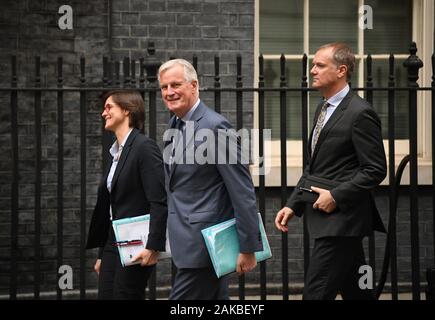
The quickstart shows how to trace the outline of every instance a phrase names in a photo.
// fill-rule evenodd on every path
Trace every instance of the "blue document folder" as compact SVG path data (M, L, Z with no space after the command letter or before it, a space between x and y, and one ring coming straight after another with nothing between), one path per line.
M118 247L121 262L122 266L127 266L141 263L140 261L132 262L132 258L142 251L145 247L148 239L150 216L151 215L147 214L146 215L136 216L136 217L113 220L112 223L116 240ZM168 238L168 234L166 234L166 245L165 252L160 252L158 259L170 258L171 256Z
M205 241L215 271L218 278L226 274L236 271L237 258L240 252L239 247L239 243L237 234L235 218L234 218L204 229L201 231ZM259 226L263 247L263 251L255 252L255 255L258 262L265 260L272 257L270 246L266 234L260 214L259 214Z

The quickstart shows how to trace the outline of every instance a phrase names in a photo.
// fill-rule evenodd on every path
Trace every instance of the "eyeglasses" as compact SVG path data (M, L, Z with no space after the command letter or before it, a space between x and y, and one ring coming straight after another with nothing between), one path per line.
M106 112L108 112L112 109L113 105L112 105L108 103L109 104L104 105L103 110Z
M175 82L168 84L167 84L160 86L160 88L163 92L164 91L168 90L169 87L175 90L179 89L184 84L189 82L185 81L182 81L184 82Z

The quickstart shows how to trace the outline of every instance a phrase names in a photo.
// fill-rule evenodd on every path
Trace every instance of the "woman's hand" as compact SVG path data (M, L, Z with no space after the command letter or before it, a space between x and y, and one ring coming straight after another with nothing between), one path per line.
M134 257L133 256L132 262L140 261L141 266L147 266L156 265L159 253L159 252L153 250L147 249L143 249L139 254Z

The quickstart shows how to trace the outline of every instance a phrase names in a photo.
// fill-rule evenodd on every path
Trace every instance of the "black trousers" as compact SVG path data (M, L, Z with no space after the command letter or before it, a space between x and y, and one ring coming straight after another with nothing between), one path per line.
M366 265L362 243L362 237L326 237L324 238L315 239L314 246L307 273L303 294L303 300L334 300L339 292L344 300L374 300L375 297L372 289L360 288L359 281L363 275L357 272L362 265Z
M170 294L169 300L229 300L229 292L228 288L229 284L228 280L228 276L224 276L218 279L213 268L186 268L184 269L177 269L177 273L175 277L173 287Z
M123 267L121 264L117 247L114 244L114 237L112 231L104 248L98 282L98 299L111 300L111 299L122 300L143 300L145 297L145 289L149 278L154 268L154 266L141 267L140 264L131 266Z

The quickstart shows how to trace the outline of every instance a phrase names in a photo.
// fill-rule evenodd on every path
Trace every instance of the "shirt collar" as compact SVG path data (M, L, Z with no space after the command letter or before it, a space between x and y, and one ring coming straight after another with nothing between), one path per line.
M131 128L126 135L123 141L119 147L118 142L119 141L115 140L111 147L109 151L112 156L112 157L116 157L115 156L118 152L122 151L123 147L124 147L127 140L129 136L133 129L134 128Z
M328 104L334 107L337 107L345 97L348 93L350 90L350 88L348 84L346 84L346 86L336 94L327 100Z
M200 103L200 99L198 97L198 99L191 109L182 117L182 119L185 123L186 122L190 120L194 112ZM177 118L178 120L178 117Z

